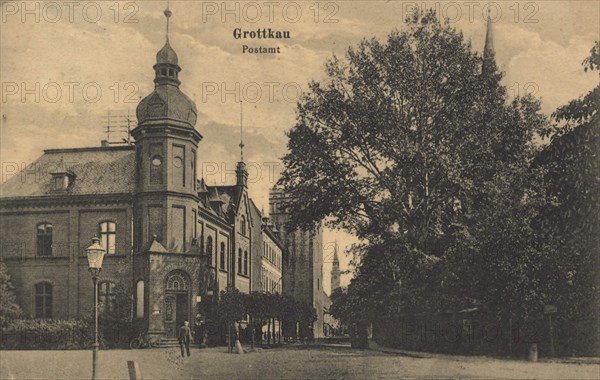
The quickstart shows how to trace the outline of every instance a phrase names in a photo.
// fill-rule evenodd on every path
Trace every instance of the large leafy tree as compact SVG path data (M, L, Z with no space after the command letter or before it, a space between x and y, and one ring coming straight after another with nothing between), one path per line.
M530 96L509 101L492 57L481 58L456 30L438 21L434 12L416 12L408 18L406 31L393 31L384 43L375 39L365 40L347 52L345 59L331 58L326 64L327 80L310 83L310 89L299 102L297 122L289 133L288 153L284 158L285 167L280 183L293 197L288 206L294 218L293 224L309 229L325 218L332 226L344 228L369 242L362 250L362 262L357 278L375 284L374 276L359 273L384 273L387 293L381 295L382 304L392 295L398 295L400 306L424 307L430 310L473 301L493 301L499 306L510 307L536 297L521 289L529 290L528 275L534 269L536 233L529 228L539 197L538 181L541 175L530 166L539 148L533 143L535 135L546 133L549 124L540 111L539 102Z
M543 272L545 282L549 285L548 302L559 307L559 317L568 321L572 327L577 322L590 328L588 332L573 338L581 343L588 342L588 353L600 350L598 330L600 307L600 124L600 85L597 85L581 98L573 100L556 110L553 115L558 124L551 134L551 142L539 155L537 163L546 169L546 194L548 201L543 208L539 226L543 237L548 243L547 257ZM583 63L586 72L600 70L600 43L596 43ZM591 73L590 77L598 79L597 73Z

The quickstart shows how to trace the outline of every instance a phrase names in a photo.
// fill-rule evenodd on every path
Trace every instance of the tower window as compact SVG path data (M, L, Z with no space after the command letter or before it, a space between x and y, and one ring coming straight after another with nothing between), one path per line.
M192 149L191 171L192 185L194 190L196 190L197 186L196 175L196 151Z
M238 268L237 272L240 274L242 274L242 249L239 249L238 254Z
M99 224L99 232L101 244L105 249L107 254L116 254L116 223L112 222L103 222Z
M243 269L244 275L248 275L248 253L246 250L244 253L244 265Z
M46 223L42 223L37 225L37 256L52 256L53 232L53 228L52 224Z
M172 159L173 165L173 184L179 184L184 187L186 186L186 181L185 164L184 166L185 158L185 147L180 145L173 145L173 155Z
M161 143L150 144L149 154L150 160L150 184L152 185L163 184L163 147Z
M34 297L35 307L35 318L42 319L47 319L52 318L52 300L53 292L52 285L46 282L42 282L35 285L34 289L35 293L35 299Z

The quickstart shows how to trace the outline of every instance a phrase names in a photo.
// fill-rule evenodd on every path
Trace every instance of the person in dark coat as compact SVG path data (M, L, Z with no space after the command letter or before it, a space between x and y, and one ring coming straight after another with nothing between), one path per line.
M180 327L179 332L178 338L181 350L181 354L183 358L184 356L184 345L185 347L185 353L186 351L188 358L190 355L190 344L192 340L192 336L190 327L189 326L189 322L186 320L182 326Z

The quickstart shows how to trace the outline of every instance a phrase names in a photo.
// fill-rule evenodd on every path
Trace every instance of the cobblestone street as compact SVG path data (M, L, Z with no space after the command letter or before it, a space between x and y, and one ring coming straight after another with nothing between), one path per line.
M598 379L600 371L599 364L578 364L546 362L530 363L525 361L505 360L477 357L463 357L440 355L429 355L425 357L414 357L369 350L354 350L341 346L318 346L314 347L292 347L260 350L243 355L227 354L224 348L193 349L191 358L181 358L178 349L112 350L100 352L99 372L102 379L129 379L126 361L133 360L138 362L144 379L313 379L351 379L406 378L447 379L454 378L511 379ZM0 376L1 380L16 379L89 379L91 375L91 351L0 351Z

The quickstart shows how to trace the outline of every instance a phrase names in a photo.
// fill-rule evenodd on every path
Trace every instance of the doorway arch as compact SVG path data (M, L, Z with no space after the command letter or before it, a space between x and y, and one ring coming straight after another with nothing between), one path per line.
M173 338L177 337L178 330L185 320L189 320L190 316L190 276L185 272L181 270L173 270L166 276L164 286L164 311L164 325L167 336Z

